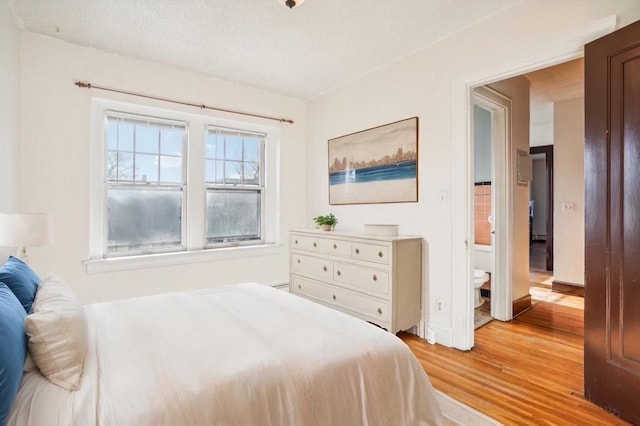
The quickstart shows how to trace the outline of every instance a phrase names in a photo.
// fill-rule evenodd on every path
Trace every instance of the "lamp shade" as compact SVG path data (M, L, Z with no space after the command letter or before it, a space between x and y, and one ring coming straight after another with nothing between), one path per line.
M45 245L53 242L53 230L51 218L48 214L37 213L33 214L27 214L23 213L13 214L0 213L0 246L11 247L29 247Z

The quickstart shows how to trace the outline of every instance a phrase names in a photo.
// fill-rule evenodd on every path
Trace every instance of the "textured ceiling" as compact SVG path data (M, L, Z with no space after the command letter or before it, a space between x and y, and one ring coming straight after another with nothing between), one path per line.
M279 0L9 0L16 17L25 30L44 34L74 43L189 69L306 99L320 94L385 64L412 53L516 3L521 0L309 0L291 10L282 5Z

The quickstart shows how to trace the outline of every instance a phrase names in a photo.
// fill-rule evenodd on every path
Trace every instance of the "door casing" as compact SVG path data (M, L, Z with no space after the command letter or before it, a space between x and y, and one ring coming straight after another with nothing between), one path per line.
M492 114L491 172L492 178L492 213L493 219L492 232L493 270L491 278L491 292L492 296L491 311L492 317L506 322L512 318L512 282L511 271L512 259L511 255L512 215L513 210L511 193L512 177L511 150L511 115L512 103L509 98L486 86L482 86L473 89L472 98L473 105L477 105L489 110ZM473 273L470 278L473 284ZM474 249L471 253L473 258Z

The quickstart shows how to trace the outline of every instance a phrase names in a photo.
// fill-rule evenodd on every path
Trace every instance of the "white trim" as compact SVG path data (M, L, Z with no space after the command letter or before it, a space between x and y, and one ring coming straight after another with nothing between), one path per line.
M449 347L454 346L454 341L451 328L442 326L437 324L432 324L427 331L429 335L431 332L435 333L435 339L433 342L433 344L437 343Z
M167 253L98 259L90 259L83 261L86 272L90 274L148 268L206 262L250 257L280 255L284 253L284 244L266 244L268 245L232 247Z
M510 99L485 86L473 89L472 104L480 106L491 111L492 115L492 184L492 203L493 229L496 233L492 235L493 258L491 286L492 301L491 312L492 317L504 321L512 320L512 289L513 217L513 197L512 158L511 115L512 103ZM469 280L473 282L473 274Z

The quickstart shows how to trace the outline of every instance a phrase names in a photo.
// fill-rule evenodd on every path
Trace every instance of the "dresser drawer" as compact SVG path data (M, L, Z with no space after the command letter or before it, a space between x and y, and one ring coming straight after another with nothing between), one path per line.
M389 276L388 272L351 264L340 262L335 262L334 267L334 272L333 277L335 281L358 287L368 291L373 291L381 295L385 296L389 294Z
M351 246L351 257L355 259L385 264L389 264L389 246L354 242Z
M343 289L334 287L315 281L293 275L291 292L315 299L324 303L354 312L372 320L378 319L382 321L389 321L389 305L387 301L383 301L372 298Z
M323 238L318 240L318 251L324 253L347 258L351 257L351 243L346 241L330 239L325 239Z
M305 275L310 275L326 280L331 280L333 276L333 262L330 260L322 258L292 253L291 256L291 268L293 272Z
M310 251L318 251L318 239L313 237L297 235L291 235L290 240L290 246L292 249L296 249Z

